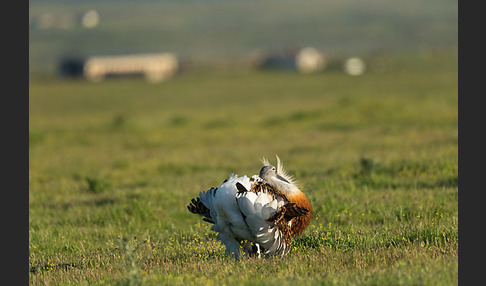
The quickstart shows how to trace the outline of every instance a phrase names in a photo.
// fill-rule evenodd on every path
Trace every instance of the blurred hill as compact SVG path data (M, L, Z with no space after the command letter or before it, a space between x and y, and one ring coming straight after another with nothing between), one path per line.
M458 0L399 1L379 0L249 0L245 1L211 0L158 1L152 0L29 0L29 70L54 70L61 57L172 51L182 58L206 61L239 59L247 57L256 52L277 53L305 46L312 46L330 55L342 55L399 52L416 52L420 49L458 48ZM95 25L83 26L83 19L89 11L95 11L99 18Z

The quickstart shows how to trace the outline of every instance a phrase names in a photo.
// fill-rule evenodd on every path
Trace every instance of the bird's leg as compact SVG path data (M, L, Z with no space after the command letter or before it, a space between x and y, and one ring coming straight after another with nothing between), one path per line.
M261 258L261 252L260 247L258 243L255 243L257 249L256 253L257 251L257 257L260 258Z

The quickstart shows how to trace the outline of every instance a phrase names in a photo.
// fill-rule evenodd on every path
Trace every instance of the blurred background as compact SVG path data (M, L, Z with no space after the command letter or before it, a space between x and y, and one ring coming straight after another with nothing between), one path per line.
M84 176L110 176L109 181L149 180L159 189L154 177L185 182L190 178L193 184L217 184L231 172L249 173L259 171L261 156L272 157L276 154L299 170L312 188L327 183L321 175L343 168L338 174L350 174L355 167L372 159L383 164L408 159L421 161L436 160L449 153L451 162L457 162L457 106L458 2L454 0L402 1L376 0L278 0L238 1L216 0L153 1L149 0L82 0L30 0L29 5L29 147L31 175L74 176L75 181L85 186ZM205 163L209 157L219 165L209 168ZM444 142L443 149L438 148L437 142ZM201 175L199 182L192 176Z
M359 74L365 71L381 71L386 68L386 63L379 57L392 53L407 53L427 57L433 54L458 51L458 4L457 0L403 1L369 0L311 0L299 1L283 0L279 1L269 0L260 1L186 0L182 1L124 0L84 1L29 0L29 69L32 74L62 75L77 75L91 57L102 56L170 53L177 61L177 73L199 68L223 69L264 68L291 69L308 72L338 69L355 69L349 73ZM306 59L296 59L304 47L313 49L300 56ZM347 59L358 57L347 64L354 67L345 68Z

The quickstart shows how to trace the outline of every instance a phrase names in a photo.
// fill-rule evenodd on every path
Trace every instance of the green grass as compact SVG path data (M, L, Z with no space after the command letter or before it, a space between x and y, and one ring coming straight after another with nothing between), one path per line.
M162 84L152 84L136 79L91 83L80 80L30 79L29 128L29 284L122 285L289 285L297 283L309 285L456 285L458 276L458 138L457 55L438 55L426 60L413 57L390 56L388 71L355 77L347 76L338 71L306 76L287 72L234 71L230 73L186 74ZM303 186L314 207L315 215L308 229L295 242L289 255L283 258L236 261L227 256L206 223L186 210L186 206L199 192L220 184L231 173L251 175L258 173L261 166L259 159L264 156L274 161L274 153L279 155L287 169Z

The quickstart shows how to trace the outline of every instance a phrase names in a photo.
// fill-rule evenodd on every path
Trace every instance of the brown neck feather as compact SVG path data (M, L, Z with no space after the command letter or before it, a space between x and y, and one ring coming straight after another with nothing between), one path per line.
M309 201L305 195L300 191L297 195L287 196L288 202L294 203L298 206L305 208L310 212L302 216L293 218L291 221L292 222L291 226L292 236L295 237L301 235L302 233L309 224L313 214L313 210L311 205Z

